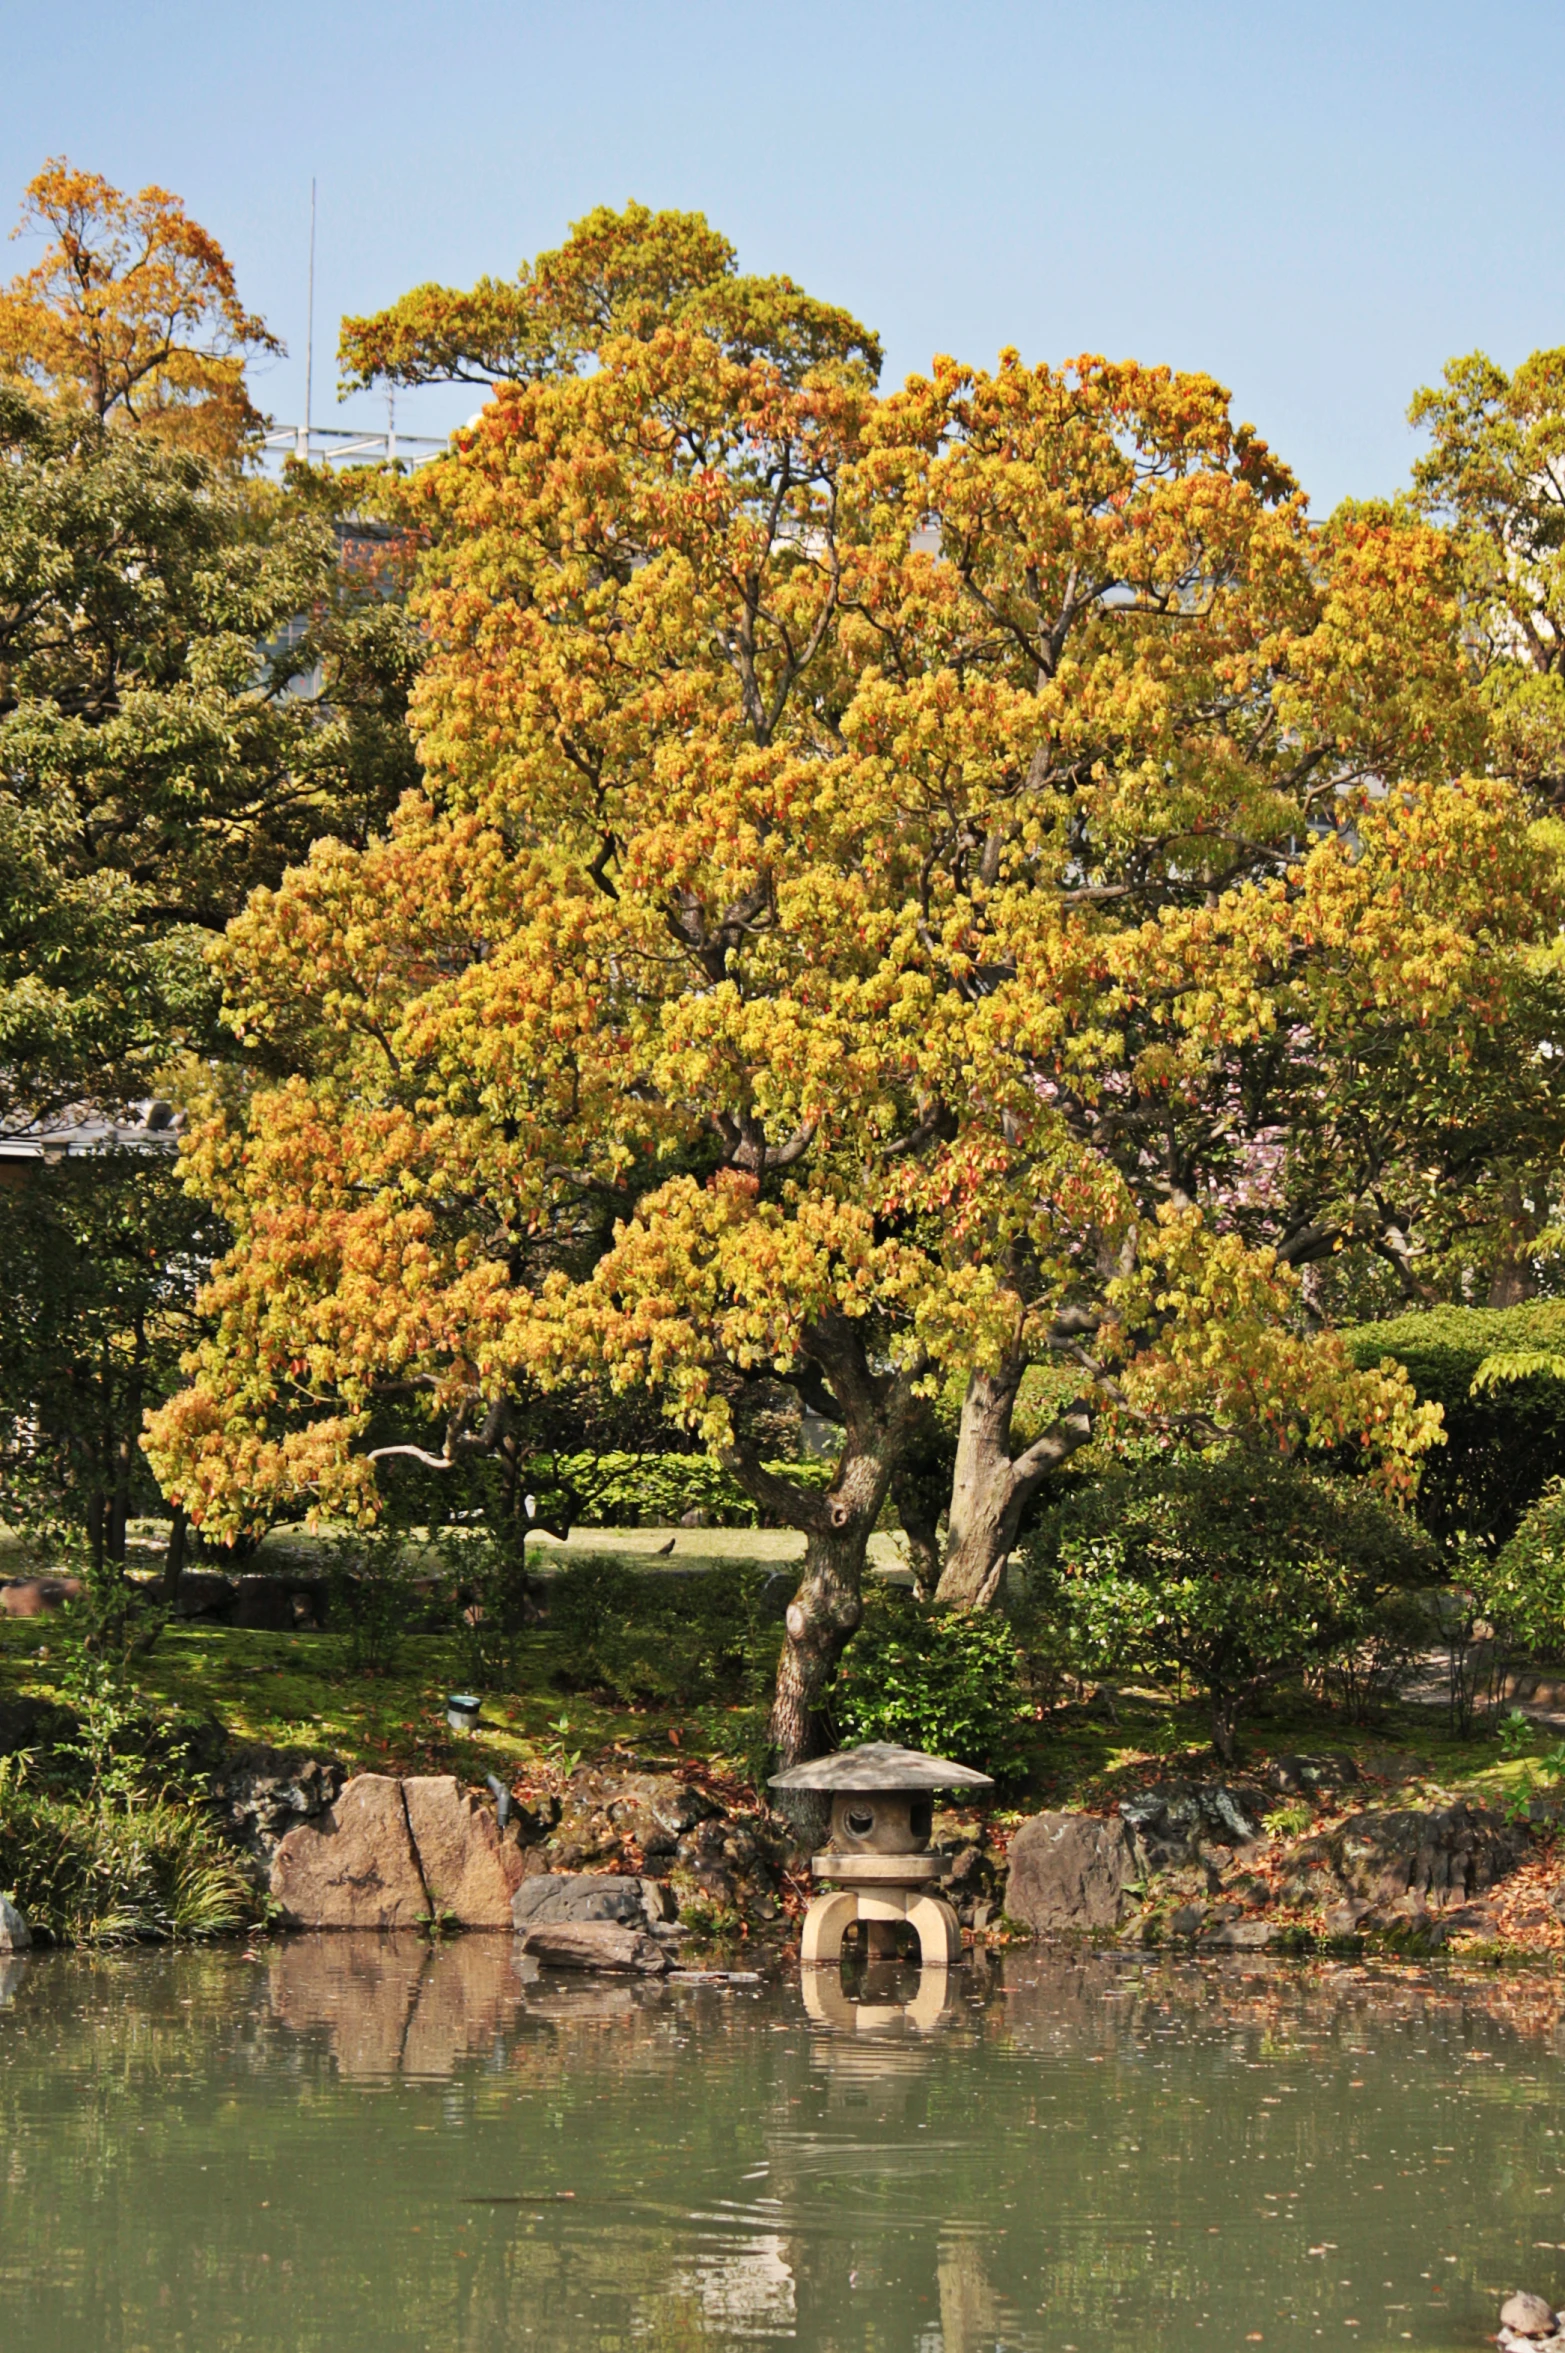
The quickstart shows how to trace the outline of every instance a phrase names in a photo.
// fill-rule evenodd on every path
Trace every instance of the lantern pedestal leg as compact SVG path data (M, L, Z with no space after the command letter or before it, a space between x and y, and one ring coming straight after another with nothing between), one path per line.
M801 1966L807 1968L840 1962L844 1931L858 1916L858 1896L851 1891L840 1890L815 1897L809 1905L802 1930L800 1956Z
M857 1916L863 1927L866 1956L871 1961L891 1961L899 1958L900 1946L899 1931L907 1919L908 1895L902 1889L868 1890L861 1888L857 1891Z
M926 1970L944 1970L961 1960L961 1935L959 1921L953 1908L941 1898L923 1894L909 1903L905 1916L918 1938L922 1968Z

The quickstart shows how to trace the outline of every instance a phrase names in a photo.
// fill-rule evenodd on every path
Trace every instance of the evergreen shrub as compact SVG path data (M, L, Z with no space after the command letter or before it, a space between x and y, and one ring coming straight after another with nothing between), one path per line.
M861 1625L843 1657L832 1692L832 1711L841 1742L885 1741L920 1749L1004 1778L1019 1773L1025 1762L1023 1738L1029 1715L1015 1633L1003 1615L942 1610L918 1603L904 1589L894 1587L870 1592Z

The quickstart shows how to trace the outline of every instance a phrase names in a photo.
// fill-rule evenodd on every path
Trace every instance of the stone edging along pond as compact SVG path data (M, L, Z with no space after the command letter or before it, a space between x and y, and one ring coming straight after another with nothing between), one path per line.
M935 1835L951 1858L951 1890L967 1928L996 1935L1076 1936L1141 1945L1174 1942L1209 1950L1303 1950L1350 1941L1418 1951L1565 1952L1565 1881L1552 1838L1478 1804L1368 1804L1350 1760L1276 1758L1262 1781L1166 1779L1122 1800L1113 1813L1039 1812L1003 1834L978 1811L942 1816ZM518 1806L502 1830L492 1801L447 1777L335 1776L333 1768L306 1765L295 1779L246 1767L219 1785L233 1826L267 1868L271 1895L287 1925L393 1927L441 1916L455 1926L502 1929L539 1915L535 1879L579 1883L582 1901L615 1879L636 1883L635 1925L653 1935L687 1931L782 1950L806 1887L803 1856L786 1825L734 1785L704 1784L700 1768L654 1760L581 1766L549 1798ZM1293 1795L1296 1824L1277 1826L1278 1800Z
M782 1959L809 1891L806 1856L789 1827L743 1786L691 1760L603 1758L507 1803L503 1825L493 1795L441 1774L346 1773L336 1760L255 1748L230 1751L207 1777L216 1823L266 1894L277 1927L392 1930L436 1923L469 1930L572 1931L579 1964L661 1968L684 1939ZM950 1859L948 1887L965 1929L1002 1941L1021 1936L1278 1953L1354 1944L1400 1951L1552 1958L1565 1954L1565 1882L1552 1827L1533 1828L1465 1800L1395 1805L1360 1784L1351 1759L1281 1757L1253 1778L1154 1780L1106 1812L1042 1812L1020 1820L973 1808L938 1817L935 1837Z

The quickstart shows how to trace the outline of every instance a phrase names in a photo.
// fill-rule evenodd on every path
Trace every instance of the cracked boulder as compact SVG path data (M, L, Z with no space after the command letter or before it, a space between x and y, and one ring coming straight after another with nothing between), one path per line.
M493 1803L460 1787L454 1776L409 1777L402 1784L409 1826L430 1909L472 1929L509 1929L512 1924L512 1901L525 1877L526 1862L516 1823L500 1828Z
M384 1930L413 1927L429 1915L430 1906L411 1835L401 1781L388 1775L361 1774L348 1781L318 1826L304 1823L287 1832L276 1849L270 1876L271 1893L289 1924L298 1927Z

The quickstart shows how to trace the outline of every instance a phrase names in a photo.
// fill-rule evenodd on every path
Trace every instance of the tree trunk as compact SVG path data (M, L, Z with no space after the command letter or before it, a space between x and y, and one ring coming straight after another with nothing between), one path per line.
M1235 1722L1236 1706L1233 1697L1215 1687L1210 1691L1209 1708L1212 1745L1220 1761L1227 1767L1235 1763Z
M162 1600L171 1606L178 1598L183 1573L187 1530L187 1513L183 1503L176 1503L174 1507L162 1581Z
M935 1598L939 1602L967 1610L992 1607L1023 1513L1049 1475L1091 1436L1090 1407L1085 1399L1076 1400L1029 1449L1012 1459L1012 1419L1026 1364L1014 1359L993 1374L976 1372L970 1376L960 1424L945 1560Z
M110 1562L124 1565L127 1555L127 1536L129 1512L129 1473L121 1464L117 1468L110 1508L106 1551Z
M737 1446L723 1455L724 1466L767 1512L806 1535L804 1571L785 1618L786 1634L770 1722L770 1741L785 1770L830 1748L831 1729L826 1700L837 1662L862 1617L862 1578L867 1545L894 1477L916 1439L923 1405L914 1393L914 1373L872 1374L858 1331L847 1318L826 1317L808 1330L808 1352L818 1364L841 1410L844 1446L829 1490L820 1495L765 1469L749 1449Z
M1509 1246L1492 1267L1488 1304L1492 1308L1508 1308L1522 1303L1538 1294L1538 1278L1532 1250L1541 1222L1524 1201L1519 1181L1512 1179L1504 1186L1503 1197Z
M784 1769L826 1751L832 1745L830 1720L823 1702L839 1658L862 1618L862 1574L869 1529L855 1522L840 1535L810 1533L802 1577L785 1615L786 1639L780 1663L769 1729L771 1741Z
M114 1442L114 1478L107 1545L108 1557L122 1566L127 1558L127 1538L138 1437L142 1418L147 1347L144 1319L138 1314L135 1323L135 1349L121 1419L121 1428Z
M909 1563L913 1573L915 1598L927 1602L934 1594L941 1571L938 1531L938 1514L924 1490L923 1483L910 1475L905 1465L893 1477L891 1484L892 1499L907 1541Z

